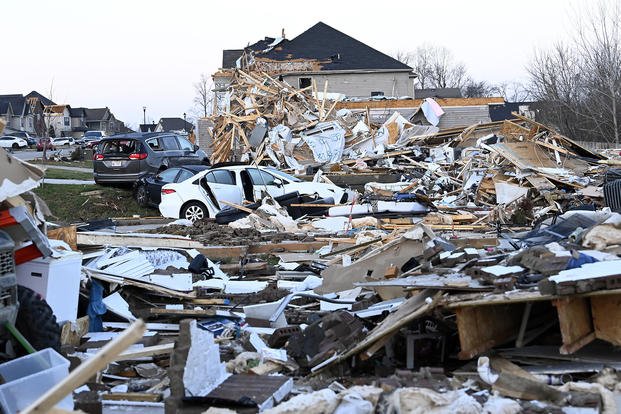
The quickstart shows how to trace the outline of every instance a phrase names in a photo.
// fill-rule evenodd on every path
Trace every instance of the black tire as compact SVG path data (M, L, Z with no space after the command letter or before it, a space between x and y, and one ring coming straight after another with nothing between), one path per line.
M61 331L52 310L45 300L37 293L30 289L22 286L18 286L18 294L19 308L16 323L16 327L21 333L37 351L47 348L52 348L60 353L60 345Z
M19 149L19 145L17 143L13 143L15 144L12 144L12 147L14 150Z
M135 198L137 202L140 207L148 207L148 193L145 185L140 185L136 188L135 193Z
M209 213L205 205L199 202L193 201L187 204L183 207L181 211L180 218L189 220L193 222L199 220L209 217Z

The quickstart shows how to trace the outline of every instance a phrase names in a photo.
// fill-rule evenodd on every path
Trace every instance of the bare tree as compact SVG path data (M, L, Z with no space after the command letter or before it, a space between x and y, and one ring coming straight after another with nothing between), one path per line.
M534 56L528 68L530 76L530 91L534 98L546 104L543 112L544 120L554 124L564 133L582 140L607 141L620 144L621 90L621 5L615 0L601 0L594 8L580 12L575 22L576 33L571 42L566 44L558 44L549 50L538 51Z
M412 63L414 71L418 76L419 88L462 88L468 83L469 78L464 64L455 60L452 54L447 48L430 45L424 45L417 48L412 59Z
M493 86L493 94L504 97L507 102L522 102L532 100L532 98L528 90L522 83L515 81L511 82L501 82Z
M198 113L205 117L211 112L211 104L213 99L212 84L210 77L203 73L200 77L200 80L194 84L196 94L193 101Z
M397 60L407 65L409 65L413 57L411 53L399 50L395 53L394 58Z

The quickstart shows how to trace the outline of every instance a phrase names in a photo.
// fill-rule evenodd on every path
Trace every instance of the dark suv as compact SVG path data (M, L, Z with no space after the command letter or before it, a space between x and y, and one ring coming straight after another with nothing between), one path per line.
M105 138L100 141L93 156L94 172L94 179L96 183L126 183L133 182L148 174L158 172L177 165L200 164L209 165L209 160L204 152L183 137L170 133L133 133L117 135Z

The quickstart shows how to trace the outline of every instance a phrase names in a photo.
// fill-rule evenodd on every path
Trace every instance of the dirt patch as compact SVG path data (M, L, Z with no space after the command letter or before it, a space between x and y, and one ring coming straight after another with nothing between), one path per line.
M165 226L147 232L158 233L171 234L191 237L192 239L208 245L244 245L269 240L269 236L263 235L255 229L235 229L226 225L220 225L211 221L202 220L194 222L193 226L173 225Z

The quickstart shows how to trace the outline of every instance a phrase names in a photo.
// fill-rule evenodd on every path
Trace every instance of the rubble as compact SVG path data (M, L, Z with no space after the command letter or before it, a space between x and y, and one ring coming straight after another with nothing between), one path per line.
M0 151L20 168L10 168L11 193L3 194L1 216L18 244L14 257L21 267L38 259L25 253L61 257L42 246L71 250L81 265L66 269L52 290L40 291L54 310L78 300L77 313L64 312L60 352L75 365L54 402L73 394L75 407L90 412L117 406L128 412L315 412L328 413L505 412L614 412L618 411L621 332L619 325L621 215L614 211L616 192L604 185L613 178L606 157L588 150L551 128L516 114L514 119L440 131L433 125L443 110L427 99L418 116L407 119L395 111L380 122L366 111L318 97L315 86L300 91L264 73L236 71L226 104L227 112L213 119L213 162L240 161L270 164L305 178L354 185L360 194L351 204L322 204L320 213L295 215L268 196L258 206L232 205L245 214L225 225L214 218L191 223L177 222L138 234L72 226L48 230L35 200L16 196L36 185L37 173ZM9 213L18 206L31 218L19 221ZM71 290L68 281L79 281L79 288ZM112 356L106 352L124 342ZM34 228L48 237L34 237ZM31 229L17 232L18 223Z

